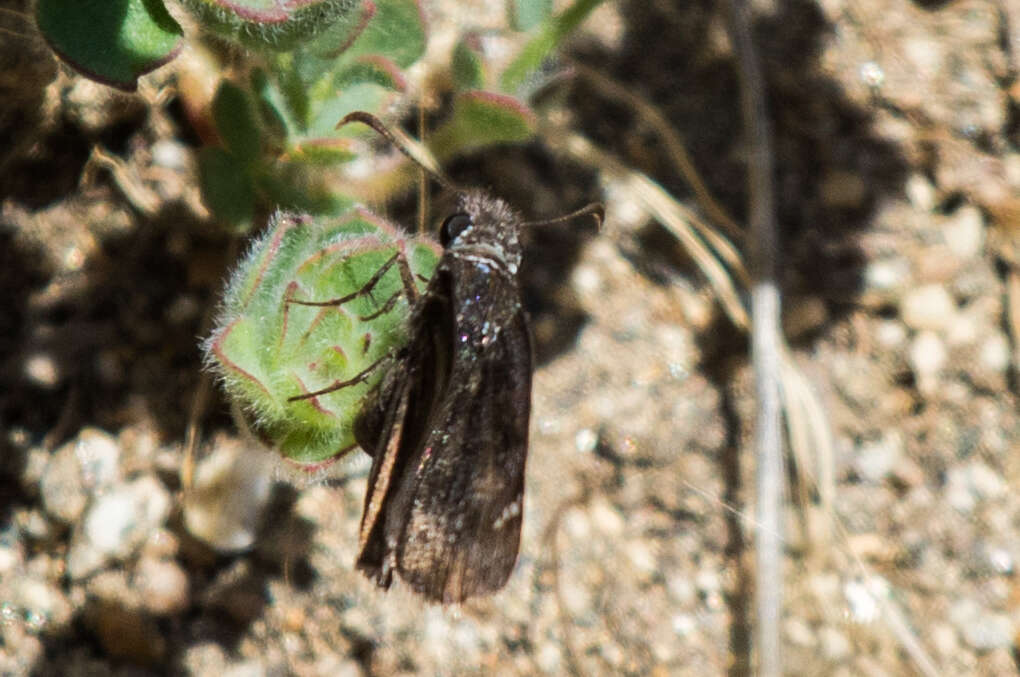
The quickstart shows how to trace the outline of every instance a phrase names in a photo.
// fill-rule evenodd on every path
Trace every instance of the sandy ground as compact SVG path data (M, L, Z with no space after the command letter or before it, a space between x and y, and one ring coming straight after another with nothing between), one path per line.
M578 227L545 229L529 237L522 277L538 349L523 538L517 571L501 593L454 608L427 606L404 588L381 593L352 569L369 459L359 453L324 477L296 477L283 462L237 433L226 404L201 370L198 344L238 245L209 222L196 190L195 155L200 142L176 95L173 65L150 76L136 96L116 93L60 70L25 26L0 37L0 673L16 675L391 675L522 674L744 675L750 673L753 546L752 384L745 336L727 318L691 255L645 213L624 181L546 150L545 144L488 152L450 169L456 179L492 188L536 219L604 198L610 216L599 235ZM1004 675L1018 672L1020 521L1020 345L1020 5L1010 1L826 0L754 4L773 122L786 329L795 362L819 404L833 443L791 461L782 639L790 675ZM654 105L681 134L701 178L739 222L747 210L735 71L720 7L662 1L608 3L575 42L573 55ZM553 102L569 126L697 211L699 206L659 136L627 101L579 81L563 85ZM181 479L187 421L196 416L201 429L195 518L184 516Z

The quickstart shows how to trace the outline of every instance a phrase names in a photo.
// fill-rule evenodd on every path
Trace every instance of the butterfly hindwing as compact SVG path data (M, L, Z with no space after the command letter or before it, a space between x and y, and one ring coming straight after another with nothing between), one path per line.
M458 256L455 252L444 257L411 318L412 338L402 358L394 365L360 419L359 443L372 448L373 465L362 528L362 546L357 565L387 587L395 569L412 588L433 600L449 603L500 589L512 572L519 545L529 420L532 357L528 326L513 273L476 256Z

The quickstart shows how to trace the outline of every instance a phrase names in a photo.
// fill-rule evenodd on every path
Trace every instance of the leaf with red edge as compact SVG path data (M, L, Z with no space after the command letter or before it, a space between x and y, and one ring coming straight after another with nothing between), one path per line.
M94 80L127 91L136 90L138 78L173 59L181 47L182 29L170 15L160 0L37 0L36 19L41 33L58 56L76 70Z

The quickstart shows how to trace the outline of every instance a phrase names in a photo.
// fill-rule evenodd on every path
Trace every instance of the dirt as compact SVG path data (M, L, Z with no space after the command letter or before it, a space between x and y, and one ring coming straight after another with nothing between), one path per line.
M555 216L594 199L606 200L608 219L598 234L579 224L531 232L522 275L537 354L524 529L519 565L503 592L456 608L429 607L405 588L380 592L352 568L369 459L359 453L324 477L302 477L238 432L221 395L201 368L199 343L240 244L212 222L197 193L195 159L201 136L178 93L179 64L147 76L137 94L119 93L69 74L18 16L25 3L7 2L0 10L0 528L0 673L34 675L751 674L754 583L753 385L746 334L725 315L697 261L607 168L554 153L540 140L525 147L489 150L449 168L457 181L492 188L534 219ZM785 325L793 360L819 407L810 415L832 438L789 460L783 645L788 675L1015 675L1020 651L1020 157L1020 5L1009 0L937 2L828 0L753 4L772 125ZM653 105L682 137L701 179L739 224L747 213L746 148L739 116L737 73L719 3L607 2L572 42L569 54ZM632 170L644 173L697 214L702 208L659 134L629 101L580 78L565 78L541 95L546 109ZM196 538L182 512L188 422L200 430L199 464L225 449L269 468L246 481L273 480L249 547L219 553ZM134 543L89 570L80 559L92 508L121 491L160 515ZM62 471L81 444L110 451L109 480Z

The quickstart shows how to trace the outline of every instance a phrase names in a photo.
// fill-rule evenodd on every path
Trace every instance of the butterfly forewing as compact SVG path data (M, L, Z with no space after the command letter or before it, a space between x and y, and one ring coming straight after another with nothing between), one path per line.
M467 203L477 231L448 248L411 318L412 338L364 410L356 427L359 443L374 456L362 528L358 565L381 585L388 586L395 570L414 589L431 599L447 603L498 590L508 579L516 559L520 535L529 418L532 357L527 319L520 302L516 274L519 252L499 246L500 230L518 227L504 204L494 201L498 211L477 213L477 204ZM510 246L516 247L516 230Z

